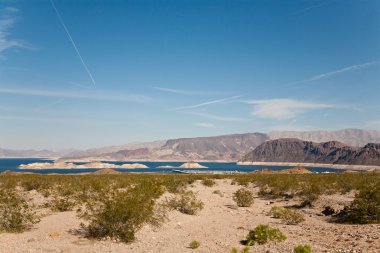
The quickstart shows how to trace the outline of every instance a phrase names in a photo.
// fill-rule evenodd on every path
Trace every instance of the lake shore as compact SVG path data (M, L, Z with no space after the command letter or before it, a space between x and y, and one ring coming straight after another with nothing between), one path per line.
M332 164L310 163L300 163L278 162L237 162L237 165L244 166L283 166L304 167L310 167L327 168L336 169L351 170L366 171L379 170L380 172L380 166L370 165L352 165L336 164Z

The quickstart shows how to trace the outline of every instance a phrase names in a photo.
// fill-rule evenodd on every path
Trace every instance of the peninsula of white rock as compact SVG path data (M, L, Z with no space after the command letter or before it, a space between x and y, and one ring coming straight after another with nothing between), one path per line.
M181 168L209 168L207 167L195 162L188 162L186 163L185 163L178 167Z
M63 162L57 162L51 163L45 162L47 163L37 163L23 164L18 167L21 169L86 169L90 168L95 169L115 169L119 168L124 169L133 169L148 168L146 165L138 163L126 164L119 165L108 163L97 162L93 162L82 164L76 165L78 164Z

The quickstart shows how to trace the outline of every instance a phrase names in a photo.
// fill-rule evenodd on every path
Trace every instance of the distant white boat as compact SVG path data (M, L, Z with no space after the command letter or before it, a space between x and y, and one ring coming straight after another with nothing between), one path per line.
M187 172L180 170L172 170L173 173L178 173L185 174L189 174Z

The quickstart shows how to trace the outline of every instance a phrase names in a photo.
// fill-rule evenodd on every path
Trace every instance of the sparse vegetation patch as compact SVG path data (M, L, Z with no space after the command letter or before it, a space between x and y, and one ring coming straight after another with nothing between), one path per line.
M271 213L274 218L277 218L282 219L283 222L288 225L295 225L303 221L304 221L304 216L298 212L282 207L277 206L273 206L271 209Z
M308 245L299 245L294 248L294 253L311 253L313 252L310 246Z
M250 190L243 188L238 189L233 195L233 199L237 204L240 207L249 207L253 204L254 200L253 194Z
M26 230L31 228L33 224L37 223L39 221L35 213L30 205L21 197L15 192L11 190L6 190L0 189L0 232L12 232L10 233L18 232L22 232Z
M251 246L255 244L255 243L260 244L265 244L271 241L275 241L280 242L286 240L286 236L278 229L277 228L273 228L267 225L259 225L253 230L249 231L249 232L246 239L247 240L247 244Z
M202 210L204 206L203 202L197 199L195 193L191 191L184 191L168 200L166 204L169 208L177 210L182 213L191 215L195 215L198 211Z

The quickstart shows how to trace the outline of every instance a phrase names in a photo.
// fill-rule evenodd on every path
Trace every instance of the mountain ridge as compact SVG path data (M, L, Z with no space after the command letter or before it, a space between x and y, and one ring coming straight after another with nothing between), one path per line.
M0 149L0 157L59 157L66 159L81 160L79 159L112 160L179 160L183 161L188 160L206 160L215 161L219 160L236 161L255 148L264 142L279 138L297 138L302 140L319 142L336 140L345 143L350 146L363 146L368 143L380 143L380 131L374 130L352 129L340 129L342 130L328 131L324 130L314 131L274 131L267 133L254 133L232 134L221 135L205 137L194 137L163 140L148 142L137 142L116 146L110 146L64 153L46 150L42 152L31 150L23 152L19 150Z
M295 163L311 163L334 164L357 165L380 165L380 143L369 143L362 147L353 147L337 141L331 141L318 143L316 142L306 141L293 138L282 138L284 139L271 140L261 144L255 149L244 156L241 160L243 162L272 162Z

